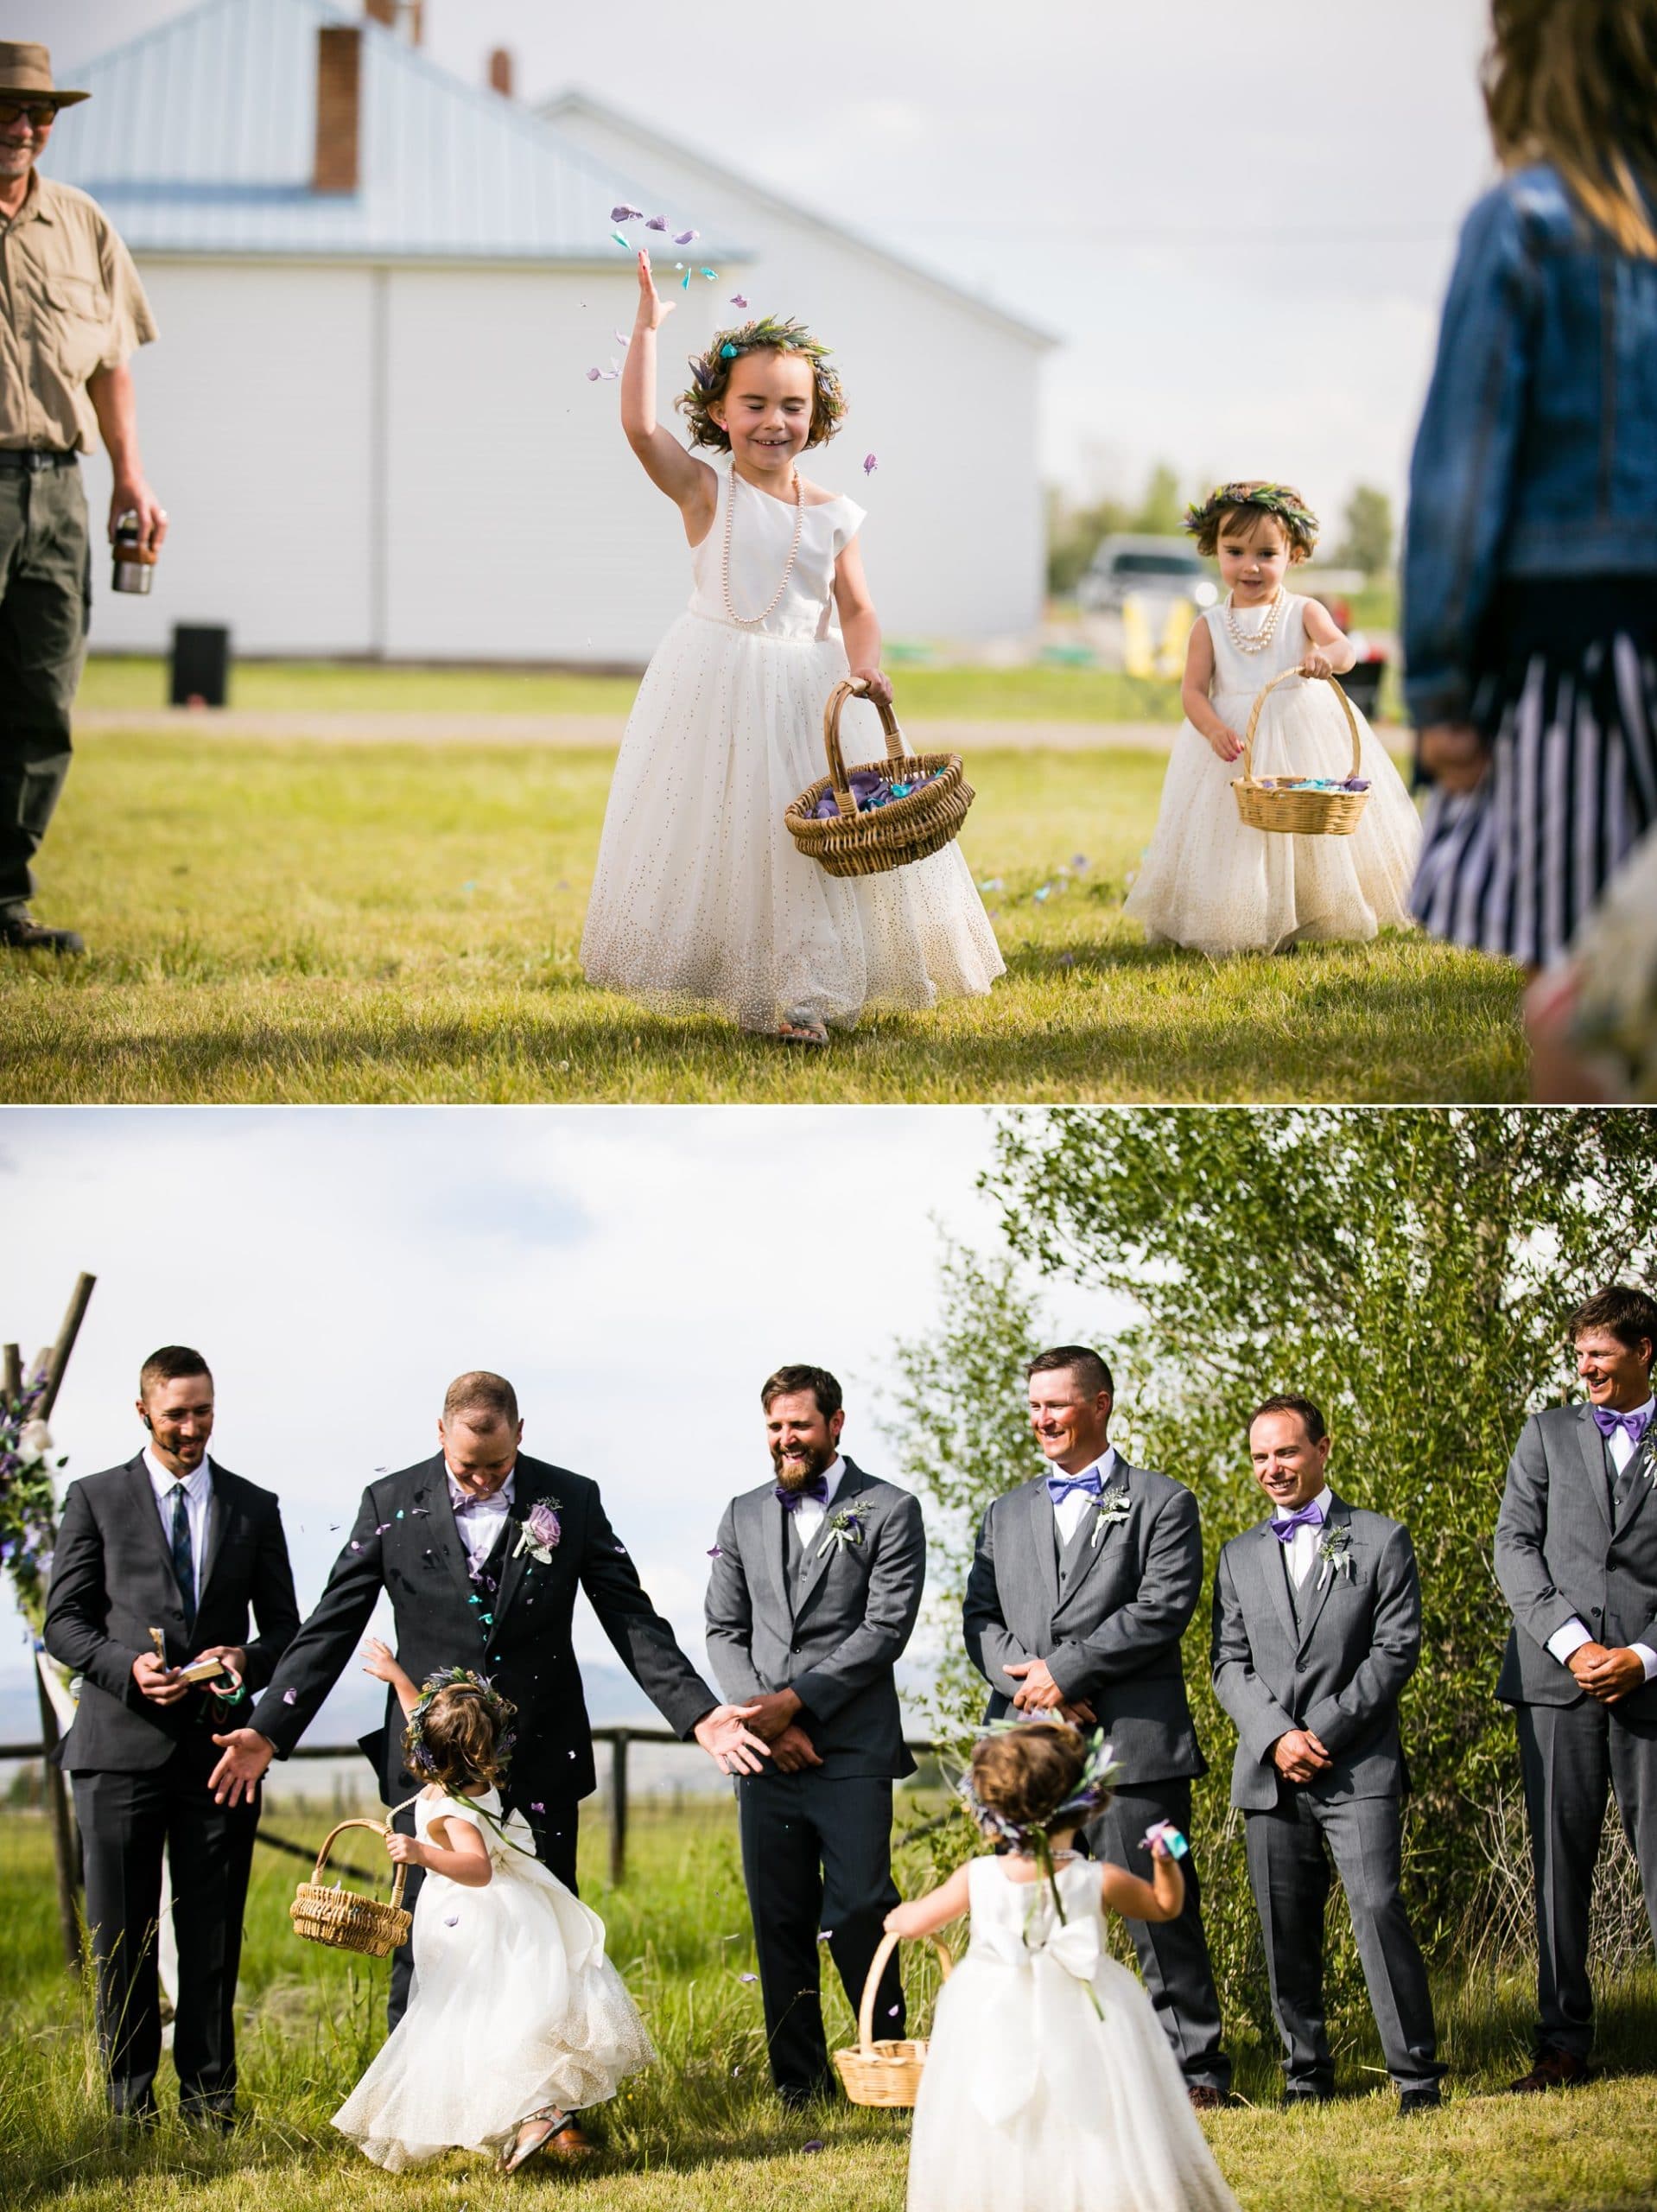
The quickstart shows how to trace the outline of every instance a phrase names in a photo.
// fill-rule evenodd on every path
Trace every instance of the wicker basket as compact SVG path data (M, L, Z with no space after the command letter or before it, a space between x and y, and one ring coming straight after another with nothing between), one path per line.
M322 1878L330 1850L338 1836L349 1827L366 1828L384 1838L391 1832L385 1824L365 1817L342 1821L330 1832L319 1850L312 1880L301 1883L289 1914L298 1936L336 1948L384 1958L408 1940L412 1915L402 1906L406 1870L401 1863L396 1866L390 1903L346 1892L338 1882L327 1887Z
M803 791L785 811L784 823L798 849L836 876L866 875L888 871L924 859L955 839L975 795L965 779L961 755L952 753L911 753L890 705L875 702L886 738L887 759L877 766L895 782L934 777L924 787L879 807L860 812L852 796L839 735L840 715L848 697L867 696L867 682L859 678L837 684L824 709L824 743L829 773ZM814 810L824 794L833 792L840 810L837 816L818 819Z
M1264 831L1302 835L1345 836L1354 832L1368 796L1368 792L1312 790L1289 779L1255 780L1252 772L1252 747L1264 703L1274 686L1300 673L1291 668L1267 683L1254 702L1244 737L1242 776L1232 784L1242 822ZM1355 711L1340 683L1330 677L1328 682L1345 715L1352 739L1351 778L1358 777L1362 764L1361 733Z
M859 2044L838 2050L834 2055L848 2097L854 2104L873 2107L905 2107L914 2106L928 2049L925 2038L875 2040L873 2034L873 2010L879 1982L899 1937L887 1933L876 1951L867 1978L859 2012ZM933 1940L946 1981L953 1961L947 1947Z

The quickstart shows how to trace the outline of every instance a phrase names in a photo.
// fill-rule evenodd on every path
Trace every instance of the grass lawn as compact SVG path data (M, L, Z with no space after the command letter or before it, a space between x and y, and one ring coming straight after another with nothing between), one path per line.
M603 2157L578 2176L549 2169L503 2183L481 2159L457 2153L412 2175L385 2177L333 2134L329 2117L378 2044L386 1967L297 1942L285 1915L301 1866L262 1848L257 1854L238 2008L243 2126L228 2142L187 2133L169 2116L153 2135L124 2150L105 2119L77 1990L58 1964L46 1837L37 1817L0 1815L0 1880L8 1901L7 1941L0 1952L0 2166L7 2209L58 2204L91 2212L484 2212L526 2199L606 2212L901 2212L908 2115L833 2105L797 2119L784 2116L768 2091L752 1955L729 1806L673 1813L635 1808L632 1880L619 1893L603 1886L600 1824L588 1821L582 1891L606 1919L609 1948L645 2013L663 2062L602 2114ZM1444 2111L1400 2123L1367 2018L1331 2020L1343 2095L1317 2113L1279 2115L1275 2046L1240 2023L1227 2024L1242 2106L1204 2119L1219 2164L1248 2212L1644 2212L1657 2197L1657 1978L1647 1974L1603 1992L1599 2081L1571 2094L1517 2103L1495 2094L1521 2061L1530 1993L1526 1975L1436 1990L1443 2047L1452 2069ZM266 1816L270 1828L313 1846L332 1818L286 1808ZM935 1975L929 1955L905 1946L911 2001L924 2014ZM850 2018L836 1988L828 2005L830 2045L851 2039ZM175 2094L166 2060L158 2089L165 2111ZM899 1886L917 1885L900 1853Z
M1149 752L974 752L968 766L980 794L962 843L990 906L1011 972L989 999L946 1005L932 1014L876 1014L822 1053L792 1052L742 1035L714 1014L651 1013L586 987L578 962L581 928L611 767L608 753L528 745L238 740L224 745L194 734L86 738L47 848L42 918L73 921L92 947L85 961L9 957L0 966L0 1092L10 1101L449 1101L1501 1100L1523 1095L1525 1061L1513 971L1415 936L1225 963L1146 944L1121 912L1127 878L1148 840L1166 761Z

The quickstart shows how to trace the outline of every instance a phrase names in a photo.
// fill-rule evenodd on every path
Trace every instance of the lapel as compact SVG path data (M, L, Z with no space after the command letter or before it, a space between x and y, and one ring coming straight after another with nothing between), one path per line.
M1068 1605L1083 1586L1113 1537L1120 1538L1124 1523L1099 1523L1092 1500L1059 1564L1058 1577L1061 1605ZM1132 1468L1119 1452L1114 1453L1101 1484L1101 1493L1118 1487L1125 1490L1133 1503Z
M1656 1483L1652 1477L1657 1467L1657 1414L1654 1416L1620 1481L1626 1486L1623 1505L1618 1517L1616 1533L1619 1539L1625 1535Z
M493 1611L493 1621L488 1632L491 1640L498 1640L503 1622L530 1567L542 1567L527 1548L518 1549L523 1525L534 1504L552 1499L551 1489L540 1475L520 1459L514 1473L514 1494L505 1532L506 1556L503 1560L492 1605L488 1603L489 1593L485 1591L485 1611Z
M1025 1542L1032 1557L1045 1599L1049 1620L1060 1602L1059 1572L1055 1544L1052 1508L1044 1476L1034 1478L1011 1501L1011 1509L1017 1514Z
M771 1602L771 1618L791 1623L793 1616L789 1601L785 1568L785 1550L788 1540L787 1518L776 1498L774 1483L747 1498L747 1519L752 1533L752 1543L744 1542L745 1560L751 1554L759 1562L758 1573Z
M793 1618L797 1620L816 1591L840 1546L830 1539L829 1531L834 1516L861 1495L869 1487L868 1481L853 1462L842 1456L844 1471L822 1520L804 1552L797 1586Z
M1308 1574L1307 1585L1302 1594L1303 1623L1298 1646L1304 1653L1337 1580L1343 1579L1330 1562L1318 1562L1314 1553L1314 1571ZM1338 1526L1350 1527L1351 1510L1331 1489L1330 1507L1323 1526L1325 1537ZM1349 1573L1355 1580L1357 1570L1355 1556ZM1320 1577L1324 1578L1321 1589L1317 1586Z
M1286 1573L1281 1555L1284 1548L1273 1534L1269 1518L1258 1526L1250 1541L1255 1571L1278 1616L1286 1643L1292 1650L1301 1641L1288 1595Z
M414 1503L424 1507L434 1544L465 1605L475 1593L467 1574L466 1549L455 1523L446 1467L441 1451L421 1471L413 1497Z
M1585 1404L1577 1408L1577 1441L1589 1495L1608 1538L1611 1533L1610 1508L1606 1470L1607 1463L1603 1441L1591 1417L1591 1408Z
M182 1599L168 1542L156 1501L156 1496L147 1465L141 1452L129 1467L130 1491L140 1546L151 1551L159 1562L181 1604ZM197 1612L200 1609L200 1586L198 1583Z
M213 1466L209 1453L210 1495L203 1559L197 1580L197 1617L206 1602L208 1587L220 1553L232 1509L227 1494L228 1484L223 1471Z

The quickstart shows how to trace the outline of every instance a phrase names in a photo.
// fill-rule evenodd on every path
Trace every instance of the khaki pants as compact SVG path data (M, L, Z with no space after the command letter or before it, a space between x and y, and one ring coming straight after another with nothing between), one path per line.
M91 557L86 499L77 466L29 473L0 469L0 912L22 908L34 889L29 864L39 848L68 772L71 755L71 711L85 654L91 595Z

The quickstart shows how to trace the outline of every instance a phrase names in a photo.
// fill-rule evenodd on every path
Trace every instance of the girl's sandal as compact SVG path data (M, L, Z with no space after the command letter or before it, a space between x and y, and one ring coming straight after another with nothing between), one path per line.
M829 1040L827 1027L822 1021L801 1011L797 1010L779 1022L775 1033L783 1043L816 1048L827 1047Z
M554 2107L548 2107L538 2113L529 2115L520 2123L514 2144L510 2152L503 2152L500 2163L504 2173L511 2175L568 2123L568 2115Z

